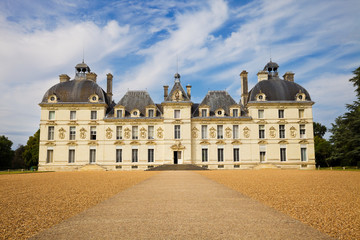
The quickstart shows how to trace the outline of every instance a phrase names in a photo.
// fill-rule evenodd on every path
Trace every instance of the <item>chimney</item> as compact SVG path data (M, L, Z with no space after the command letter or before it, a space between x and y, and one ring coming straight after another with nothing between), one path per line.
M294 82L294 73L290 72L286 72L283 76L284 80L292 82Z
M164 99L165 101L168 95L168 90L169 86L166 85L162 87L164 87Z
M188 98L191 99L191 85L188 85L186 86Z
M240 74L241 82L241 103L245 106L246 102L247 104L248 96L248 71L247 73L244 69Z
M61 74L60 76L59 74L60 83L64 82L68 82L70 79L70 77L66 74Z
M90 73L86 73L86 79L93 81L96 83L97 74L92 72L88 72Z
M265 80L268 80L268 74L270 74L266 71L259 71L257 75L258 77L258 82Z
M110 73L109 73L105 76L107 76L107 95L109 99L111 105L112 101L112 95L113 97L112 91L112 87L113 75Z

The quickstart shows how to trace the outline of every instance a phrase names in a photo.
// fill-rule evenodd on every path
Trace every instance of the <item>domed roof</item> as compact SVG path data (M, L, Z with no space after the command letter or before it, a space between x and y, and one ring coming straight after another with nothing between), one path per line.
M279 67L279 65L277 63L273 62L270 60L270 62L268 62L265 66L263 70L266 71L270 71L268 72L274 71L276 72Z
M45 94L42 100L42 103L47 103L50 96L55 95L57 103L90 103L90 97L95 94L99 97L97 103L105 103L109 105L109 100L107 97L106 93L96 82L89 80L73 80L65 82L61 82L51 87Z
M264 93L266 97L266 101L296 101L296 95L300 92L305 94L305 101L311 101L310 96L306 89L301 86L297 83L284 80L278 78L276 79L264 80L259 82L250 90L249 95L249 101L256 101L256 96L260 93Z

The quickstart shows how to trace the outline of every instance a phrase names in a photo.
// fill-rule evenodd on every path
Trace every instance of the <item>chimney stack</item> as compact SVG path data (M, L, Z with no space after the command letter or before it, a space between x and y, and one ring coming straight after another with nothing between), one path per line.
M247 73L244 69L240 74L241 82L241 103L245 106L248 100L248 71Z
M191 99L191 85L188 85L186 86L188 98Z
M86 79L94 81L96 83L97 78L97 74L92 72L88 72L90 73L86 73Z
M68 82L70 79L70 77L66 74L61 74L60 76L59 74L60 83L64 82Z
M286 72L283 76L284 80L292 82L294 82L294 73L290 72Z
M163 86L164 88L164 99L165 101L168 95L168 90L169 86L167 85Z
M265 80L268 80L268 74L270 74L266 71L259 71L257 75L258 77L258 82Z
M112 97L113 95L112 91L112 87L113 75L110 73L109 73L105 76L107 76L107 95L109 99L111 105L112 101Z

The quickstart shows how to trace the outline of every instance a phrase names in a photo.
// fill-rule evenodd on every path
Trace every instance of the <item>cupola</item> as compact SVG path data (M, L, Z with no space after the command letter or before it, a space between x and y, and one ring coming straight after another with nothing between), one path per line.
M86 74L91 72L91 71L89 67L86 63L85 64L83 59L82 63L77 64L75 67L75 80L82 80L86 79Z

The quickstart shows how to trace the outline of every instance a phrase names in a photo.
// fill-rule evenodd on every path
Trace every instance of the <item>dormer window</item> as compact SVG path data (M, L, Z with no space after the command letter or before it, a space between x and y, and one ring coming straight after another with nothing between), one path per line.
M297 95L296 93L296 100L299 101L305 101L306 99L306 95L303 93L302 93L301 89Z
M123 111L121 110L117 110L116 113L116 117L119 118L123 117Z
M233 109L232 113L233 117L238 117L239 115L238 111L239 113L239 110L237 109Z
M257 102L258 101L265 101L266 99L266 95L264 93L260 92L260 93L256 95Z
M132 111L131 114L132 117L139 117L140 115L140 113L138 109L136 109Z
M209 112L210 110L209 106L205 105L201 105L200 107L199 105L199 117L207 117L209 116Z
M50 95L48 99L48 102L52 103L56 103L57 102L57 98L56 95L52 94L54 95Z
M215 112L217 117L223 117L224 115L224 110L222 109L217 109Z
M149 109L148 112L148 117L152 118L153 116L154 118L154 109Z
M98 102L99 98L98 95L94 94L92 95L91 95L89 99L91 103L92 102Z

